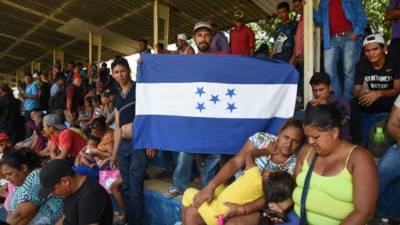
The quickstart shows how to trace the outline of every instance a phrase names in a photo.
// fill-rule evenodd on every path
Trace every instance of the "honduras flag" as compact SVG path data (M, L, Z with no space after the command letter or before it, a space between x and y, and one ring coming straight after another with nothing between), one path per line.
M298 74L294 67L289 64L250 57L210 55L156 55L144 54L143 63L139 64L136 87L136 114L133 125L133 143L134 149L139 149L151 147L157 149L198 153L235 154L250 136L261 131L276 134L287 118L292 116L295 108Z

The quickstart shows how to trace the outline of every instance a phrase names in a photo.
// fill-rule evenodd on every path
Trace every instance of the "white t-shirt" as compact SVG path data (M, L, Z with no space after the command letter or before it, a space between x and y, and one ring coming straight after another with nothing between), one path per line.
M394 105L399 108L400 108L400 94L399 94L395 101Z

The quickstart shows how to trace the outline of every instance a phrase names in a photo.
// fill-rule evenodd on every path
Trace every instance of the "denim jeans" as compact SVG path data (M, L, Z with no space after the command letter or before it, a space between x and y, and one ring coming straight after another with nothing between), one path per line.
M349 100L352 99L352 95L354 83L355 71L356 64L359 60L361 48L358 40L354 41L350 39L350 34L345 34L344 36L336 37L331 37L331 47L324 50L324 66L326 73L328 73L331 79L332 88L335 93L340 96L343 96ZM338 67L339 61L343 65L343 69L339 71L343 71L344 75L344 86L342 89L341 87L338 75Z
M120 172L123 180L122 187L122 193L126 206L126 218L129 225L142 225L144 217L144 199L143 190L145 173L147 165L147 161L146 154L145 150L132 150L131 143L125 140L121 140L119 147L117 156L119 167Z
M379 181L379 194L377 206L376 210L379 215L398 220L400 219L400 155L400 145L393 145L387 150L378 165Z
M173 183L172 188L177 190L179 192L183 193L189 185L190 180L192 171L192 167L195 155L194 153L179 152L176 167L173 174ZM206 186L211 179L216 175L218 168L219 163L221 156L217 154L206 154L205 157L205 163L203 173L202 186Z

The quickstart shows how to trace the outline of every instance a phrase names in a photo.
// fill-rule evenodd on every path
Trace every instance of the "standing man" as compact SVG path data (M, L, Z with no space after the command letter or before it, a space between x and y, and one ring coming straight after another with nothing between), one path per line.
M230 53L229 44L227 38L223 32L219 31L219 28L217 23L211 18L210 19L209 17L208 22L212 28L212 39L210 47L210 50L213 51L220 52L218 51Z
M139 50L139 54L148 53L146 54L151 54L151 51L148 47L148 41L145 39L140 39L138 43Z
M39 108L39 100L38 102L39 94L39 89L37 85L33 82L33 77L30 73L26 73L24 77L24 81L26 85L24 92L20 92L19 95L23 100L24 111L25 113L25 123L27 123L31 120L30 117L31 111L36 108ZM33 135L32 134L34 130L30 129L26 126L26 135L25 133L26 138L28 138Z
M389 56L395 59L400 59L400 0L390 0L386 15L387 20L391 21L392 23L392 39L390 43L389 50Z
M81 88L82 80L81 75L78 73L74 73L73 76L72 84L67 87L66 94L66 110L65 114L66 118L70 124L70 125L74 125L77 119L79 112L80 108L83 104L83 92Z
M361 113L363 112L369 114L385 112L389 112L394 102L396 97L400 92L400 67L398 63L385 55L385 42L382 36L378 34L372 34L365 37L363 44L364 53L367 58L359 61L356 68L356 74L354 90L354 94L355 98L351 101L351 128L353 140L354 143L359 143L362 141L361 130Z
M189 184L192 173L192 167L194 160L196 154L184 152L179 152L177 159L177 164L174 171L172 181L172 186L169 191L166 197L173 198L181 194L185 191ZM194 34L193 38L195 42L198 49L198 54L227 54L222 52L214 52L210 51L210 47L212 39L212 27L206 22L198 22L194 27ZM221 155L217 154L204 154L204 167L202 179L202 185L206 186L210 180L214 177L216 173L221 159Z
M65 160L59 159L51 161L44 165L40 172L40 179L41 187L39 195L45 199L50 194L63 197L63 215L56 225L108 225L113 224L113 209L110 197L109 195L101 185L93 179L86 177L88 176L76 174Z
M233 27L230 32L230 44L231 54L236 55L254 56L255 50L255 36L253 30L245 25L245 15L243 11L239 10L234 13L233 26Z
M176 37L176 44L177 50L175 51L171 51L162 49L159 45L158 43L157 45L158 51L162 54L195 54L195 52L193 48L191 47L187 41L187 37L186 35L182 33L183 34L178 34Z
M348 100L352 99L352 93L354 82L355 70L355 66L359 59L361 48L360 43L364 30L367 26L367 22L364 10L360 0L344 1L346 0L321 0L318 10L314 14L314 20L317 25L323 28L324 66L325 70L331 78L333 90L336 94L346 97ZM342 61L344 76L344 84L342 88L338 76L338 63Z
M113 78L117 81L120 87L120 91L116 96L114 100L115 123L114 138L114 143L112 157L110 161L112 169L115 169L117 160L123 181L122 188L122 192L126 205L126 218L129 225L140 225L143 223L144 213L144 203L143 188L147 164L146 150L133 150L131 145L132 135L132 122L135 116L135 84L130 77L131 71L128 61L124 58L120 57L116 57L111 65L112 74ZM149 149L147 152L148 157L152 157L156 154L153 149Z
M272 58L284 61L293 64L295 63L294 44L294 36L295 38L297 24L289 18L289 14L290 10L289 4L286 2L282 2L277 5L277 14L281 24L278 24L274 32L274 47L272 53Z

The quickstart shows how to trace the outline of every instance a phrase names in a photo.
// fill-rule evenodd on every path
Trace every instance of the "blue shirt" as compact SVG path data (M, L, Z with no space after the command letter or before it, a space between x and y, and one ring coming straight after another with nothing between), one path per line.
M357 34L360 38L364 32L364 30L367 26L367 21L364 10L361 0L342 0L342 7L346 18L352 25L353 29L352 33ZM331 40L329 21L329 0L321 0L318 10L314 12L314 21L316 25L322 27L323 31L324 49L330 48L330 38Z
M34 100L29 98L25 98L24 101L24 110L26 111L30 111L34 109L39 107L39 102L38 100ZM36 84L32 83L28 85L27 86L25 90L25 95L28 96L38 96L38 87Z
M57 92L61 90L61 87L56 83L54 83L51 87L50 91L50 95L51 97L55 95Z

